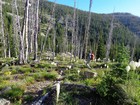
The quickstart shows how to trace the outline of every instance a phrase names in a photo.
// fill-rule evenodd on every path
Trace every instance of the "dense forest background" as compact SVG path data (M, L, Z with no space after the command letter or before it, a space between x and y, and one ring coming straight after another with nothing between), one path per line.
M109 32L111 26L110 25L112 17L113 15L115 17L114 22L111 50L110 53L110 59L117 59L120 50L123 50L124 46L127 49L134 60L138 60L140 56L140 48L139 50L140 40L139 38L140 34L139 29L140 18L127 13L100 14L92 13L91 14L91 22L89 31L88 50L92 49L96 56L96 58L101 58L101 59L105 58L106 46L107 41ZM45 42L45 51L55 51L56 53L69 52L71 51L72 46L71 42L71 38L73 30L73 16L74 12L72 7L65 6L57 4L55 6L55 11L53 11L54 7L54 3L46 1L47 0L41 0L40 2L39 17L39 26L38 45L39 51L41 51L43 42ZM15 37L13 34L14 34L13 25L14 25L13 20L12 1L10 0L5 0L5 2L3 2L3 10L4 28L6 43L7 41L6 48L6 52L9 57L16 57L18 52L18 48L17 43L19 43L18 40L18 36ZM74 30L76 38L75 39L75 54L81 58L83 58L84 54L83 49L84 51L83 44L84 36L86 28L88 15L88 12L76 9L75 30ZM23 9L24 7L23 2L25 1L18 1L18 6L20 18L22 23L24 13ZM50 29L46 41L45 39L48 26ZM1 53L0 55L3 56L2 51L3 47L4 47L1 42L0 48L1 46ZM80 49L78 50L76 52L76 49ZM54 43L54 39L55 41L55 46ZM54 35L55 33L56 37ZM29 21L30 23L30 18Z

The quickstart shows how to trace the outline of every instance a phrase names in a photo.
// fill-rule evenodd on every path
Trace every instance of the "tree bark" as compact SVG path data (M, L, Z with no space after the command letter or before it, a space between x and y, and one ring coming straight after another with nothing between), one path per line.
M38 40L37 42L38 34L38 21L39 7L39 0L37 0L37 2L36 6L37 4L36 9L36 14L35 25L35 29L34 33L35 31L34 36L34 60L39 60L37 59L38 45Z
M92 4L92 0L90 0L89 11L88 21L88 25L86 26L85 35L84 42L85 40L84 47L84 56L85 54L84 58L86 59L87 49L88 45L89 33L90 25L91 21L90 23L91 19L91 12Z
M75 30L75 26L76 14L76 0L74 0L74 11L72 23L73 23L72 33L71 44L72 48L71 49L71 59L72 61L72 56L74 53L74 42Z
M1 25L1 31L2 37L3 47L4 57L6 58L7 57L6 50L6 44L4 32L4 28L3 17L2 10L3 12L2 7L2 0L0 0L0 15L1 21L0 19Z
M48 35L52 27L52 22L51 24L52 20L51 18L50 18L47 29L44 41L43 42L41 48L41 53L39 57L39 59L41 59L42 53L42 51L43 53L45 48ZM51 13L53 19L55 11L56 4L56 0L54 0L54 6L53 4L52 15Z
M29 48L28 35L28 23L29 17L28 19L29 15L29 0L26 0L25 11L25 18L24 16L25 20L25 61L24 59L25 63L27 63L29 54Z
M112 37L114 25L113 23L114 21L114 16L113 14L111 22L109 35L107 43L107 45L106 50L107 48L106 53L106 63L108 61L110 52L111 45L112 41Z
M134 44L132 50L131 59L129 60L133 61L134 57L136 44L137 40L136 36L134 36L135 40L134 38Z
M17 6L17 0L15 0L15 5L16 13L17 27L19 38L19 59L18 57L19 61L19 64L24 64L24 38L22 34L21 33L21 28L19 16L19 12Z

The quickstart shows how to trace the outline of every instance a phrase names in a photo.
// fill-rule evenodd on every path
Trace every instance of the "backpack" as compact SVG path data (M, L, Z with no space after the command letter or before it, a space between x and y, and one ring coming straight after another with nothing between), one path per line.
M95 59L94 58L94 54L92 52L91 56L91 60Z

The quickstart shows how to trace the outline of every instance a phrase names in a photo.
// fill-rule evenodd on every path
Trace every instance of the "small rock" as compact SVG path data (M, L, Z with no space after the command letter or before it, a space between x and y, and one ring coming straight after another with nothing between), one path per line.
M2 94L12 89L10 88L12 87L6 87L0 91L0 94Z
M0 105L10 105L10 101L7 100L3 98L1 98L0 101Z

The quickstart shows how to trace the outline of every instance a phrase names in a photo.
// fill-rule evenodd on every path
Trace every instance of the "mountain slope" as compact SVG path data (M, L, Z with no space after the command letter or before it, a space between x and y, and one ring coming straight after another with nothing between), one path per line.
M131 31L137 35L140 36L140 17L132 15L133 14L125 13L114 13L116 19L117 19L126 27Z

